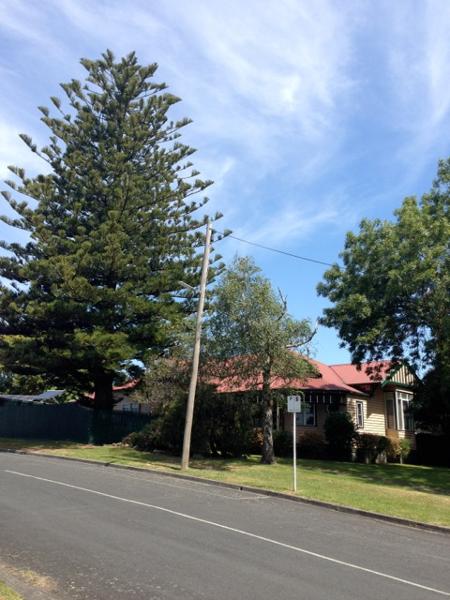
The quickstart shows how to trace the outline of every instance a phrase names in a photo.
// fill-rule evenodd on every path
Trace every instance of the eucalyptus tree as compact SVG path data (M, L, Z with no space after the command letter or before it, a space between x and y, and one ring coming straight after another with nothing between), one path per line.
M317 373L310 363L295 350L301 347L305 350L314 333L308 320L296 320L288 313L286 300L281 293L275 292L269 280L262 275L261 271L250 258L235 258L233 263L225 272L214 289L208 323L207 360L216 367L216 372L225 386L232 390L246 389L259 392L263 409L263 438L262 462L268 464L275 462L273 443L273 410L276 391L273 387L274 380L281 378L287 387Z

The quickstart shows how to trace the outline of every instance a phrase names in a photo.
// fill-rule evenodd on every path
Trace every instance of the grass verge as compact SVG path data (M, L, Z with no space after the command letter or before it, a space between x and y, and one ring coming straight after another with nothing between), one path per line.
M371 465L300 459L298 463L298 495L305 497L427 523L450 526L450 469L409 465ZM246 459L213 459L196 458L191 461L190 474L203 478L290 493L292 482L292 461L287 459L279 459L277 464L269 466L260 464L258 456L252 456ZM180 472L179 459L161 454L140 452L131 448L112 445L92 446L63 442L34 442L30 440L10 440L0 438L0 447L20 449L57 455L149 468L171 472Z
M0 581L0 600L23 600L22 596L18 594L4 583L5 582Z

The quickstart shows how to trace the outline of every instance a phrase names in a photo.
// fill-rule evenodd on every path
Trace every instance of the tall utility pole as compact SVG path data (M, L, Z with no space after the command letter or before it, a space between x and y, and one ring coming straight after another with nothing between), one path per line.
M198 304L196 321L195 338L192 363L192 370L190 382L186 413L183 447L181 465L181 470L187 470L189 466L190 447L195 397L197 383L200 352L201 338L202 320L209 263L209 259L211 240L211 227L209 217L207 221L205 247L203 257L200 287L200 294Z

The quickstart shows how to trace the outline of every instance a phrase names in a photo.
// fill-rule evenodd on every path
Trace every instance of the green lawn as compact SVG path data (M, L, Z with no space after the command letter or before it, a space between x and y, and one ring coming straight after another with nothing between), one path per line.
M308 460L298 460L298 495L306 497L429 523L450 526L450 469L397 464L375 465ZM190 474L200 477L280 491L290 492L292 484L292 462L287 459L279 459L276 465L268 466L259 464L259 457L253 456L243 460L231 459L195 459L191 461ZM20 448L60 455L144 467L179 473L179 459L161 454L140 452L126 447L110 445L96 447L66 442L40 442L0 439L0 447Z
M19 595L15 592L3 582L1 580L0 582L0 600L23 600L22 596Z

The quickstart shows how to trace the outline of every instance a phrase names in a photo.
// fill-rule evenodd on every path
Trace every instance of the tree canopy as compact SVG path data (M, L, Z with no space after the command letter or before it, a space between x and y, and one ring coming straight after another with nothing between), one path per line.
M292 380L301 380L315 374L315 370L308 361L301 357L295 350L306 345L313 335L309 321L295 319L288 314L286 299L274 291L269 280L262 275L260 270L249 257L235 259L216 285L210 309L210 317L207 323L207 341L206 345L209 361L213 357L218 369L218 375L228 381L231 386L244 382L248 389L260 390L263 409L263 422L264 436L262 462L271 464L275 460L273 446L273 417L274 395L271 384L274 377L284 378L287 388Z
M204 243L203 218L195 216L208 199L192 200L191 196L203 191L213 182L200 179L190 160L194 148L179 142L180 130L190 123L189 119L169 120L168 112L180 99L167 91L167 84L154 81L157 64L139 65L134 52L117 61L109 50L98 60L83 59L81 63L87 72L85 80L61 84L68 107L58 98L51 97L55 116L45 107L39 107L42 122L50 129L49 143L40 150L28 135L21 135L24 142L48 164L48 173L29 178L21 167L8 167L16 179L6 181L10 189L1 193L16 214L14 218L2 216L4 222L29 234L27 243L1 241L5 253L0 258L0 360L11 372L42 375L55 383L95 389L97 407L110 407L112 402L112 382L117 374L136 367L136 361L144 361L147 351L162 351L173 342L173 330L194 307L180 287L180 279L193 285L198 281L201 259L197 250Z
M407 359L413 367L420 369L428 367L440 375L432 381L439 381L440 394L448 398L450 394L450 159L439 163L437 177L429 193L424 194L419 201L414 197L407 197L395 214L395 221L363 220L358 234L348 233L342 254L343 266L335 265L324 274L324 281L317 286L319 293L331 300L332 306L324 310L323 323L337 329L343 342L351 350L353 362L360 363L369 359L380 359L388 355L395 360Z

